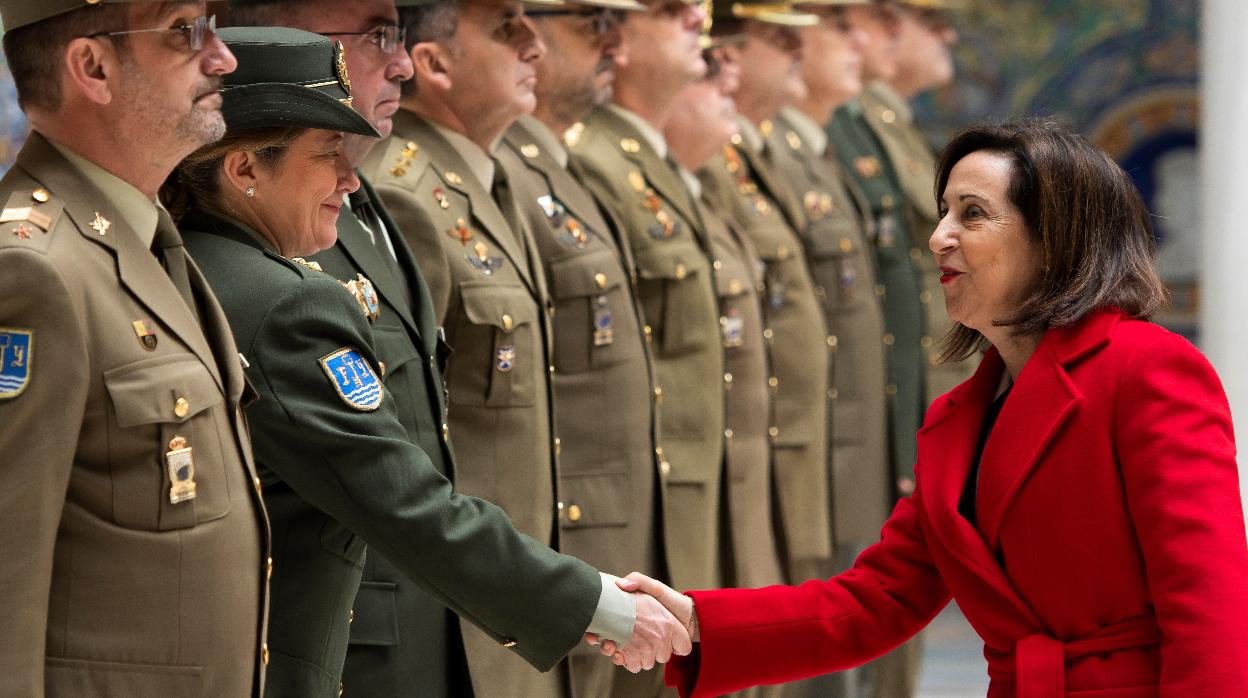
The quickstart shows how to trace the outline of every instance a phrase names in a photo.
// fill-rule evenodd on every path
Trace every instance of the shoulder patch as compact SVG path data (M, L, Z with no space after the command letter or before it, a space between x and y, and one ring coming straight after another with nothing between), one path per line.
M333 385L335 390L344 403L359 411L373 411L381 406L384 396L384 391L378 376L354 347L344 347L318 360Z
M31 374L31 363L33 358L34 330L28 330L0 327L0 400L15 398L21 394L28 385Z

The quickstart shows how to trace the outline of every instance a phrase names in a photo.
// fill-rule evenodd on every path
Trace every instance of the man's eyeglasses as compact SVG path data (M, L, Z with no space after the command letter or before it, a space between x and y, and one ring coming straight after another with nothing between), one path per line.
M103 36L111 37L116 36L149 33L178 33L183 35L191 51L198 51L202 49L205 38L209 32L216 32L216 19L214 14L209 16L198 16L188 22L173 27L129 30L109 32L99 32L88 36L87 38L93 38Z
M395 25L385 25L372 30L361 32L322 32L327 36L365 36L384 53L389 54L393 53L404 45L406 37L406 28Z
M589 19L591 32L597 35L604 35L618 26L624 20L622 11L605 8L593 8L591 9L525 9L525 16L532 18L564 16L582 17Z

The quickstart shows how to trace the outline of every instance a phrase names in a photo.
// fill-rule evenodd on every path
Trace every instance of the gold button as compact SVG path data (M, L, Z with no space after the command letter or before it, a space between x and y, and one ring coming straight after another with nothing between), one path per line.
M875 292L877 296L882 297L886 294L886 287L882 284L877 284L875 287Z
M343 696L344 692L344 687L342 683L340 683L337 696L338 695L339 697Z
M536 144L529 143L521 146L520 151L525 157L530 159L538 157L540 154L540 150Z
M414 153L419 150L418 144L413 141L407 141L406 144L406 149L411 151Z
M649 338L652 336L653 331L651 326L647 324L643 327L643 331L646 337Z
M594 278L595 282L600 289L605 289L607 285L607 278L605 274L601 273L595 273Z
M768 379L768 384L770 388L774 389L778 388L778 378L773 376Z
M661 461L665 460L664 457L664 452L663 447L659 446L655 448L656 457Z
M502 641L501 645L506 648L511 648L517 645L517 641L509 638Z
M919 262L922 256L920 250L916 247L912 247L909 252L909 255L913 261Z
M886 386L885 391L888 396L896 396L898 389L896 384L891 383Z
M561 439L558 437L554 437L554 446L555 454L557 457L561 455Z
M723 376L723 381L729 388L733 381L733 373L725 373Z
M386 367L384 362L379 361L379 370L380 376L384 378L386 371Z
M777 256L779 260L783 260L787 259L790 253L789 249L784 245L780 245L777 250Z
M665 460L660 462L659 467L661 476L666 477L670 475L671 467L670 462Z
M176 399L173 411L175 416L179 418L185 418L189 412L190 405L189 401L184 397L180 397Z
M882 121L887 124L893 124L896 120L896 114L892 109L886 109L882 112L881 117Z
M349 624L353 623L355 615L354 609L350 609L349 614L348 620Z
M555 376L555 368L553 364L548 366L548 371L551 376Z
M653 390L654 399L656 403L661 403L663 394L662 388L656 385Z
M444 441L449 439L449 424L444 422L442 425L442 437Z
M253 484L254 488L258 494L262 493L262 486L261 479L257 476L253 476Z
M932 299L932 295L930 291L925 290L920 293L919 298L922 303L926 304L930 303Z
M834 349L838 348L838 337L834 335L828 335L826 338L826 343L829 348Z
M778 427L773 426L768 429L768 433L771 438L774 439L778 437L779 431Z
M774 338L774 331L770 328L768 328L763 331L763 338L769 341Z
M881 197L881 203L884 208L892 208L895 202L894 198L890 195L886 194Z
M729 428L724 430L724 437L730 440L734 437L734 433L732 429Z
M273 570L273 559L271 556L267 558L266 569L266 579L271 579Z
M743 139L740 133L734 133L730 138L730 142L734 145L742 145Z
M930 336L923 336L920 341L921 346L924 348L928 348L933 347L934 341Z
M508 314L504 314L502 317L502 321L503 327L506 331L510 331L513 327L514 323L514 320L512 316Z
M836 388L832 388L827 391L827 396L829 400L837 400L839 396L839 392Z
M563 502L559 502L556 504L557 512L557 517L562 519L564 515L565 504Z
M567 513L569 521L576 522L582 518L582 510L578 505L572 504L567 508Z
M50 197L49 193L46 189L38 188L32 192L32 198L39 203L46 203Z
M261 654L261 659L263 664L267 666L269 663L269 649L266 643L262 643Z
M895 342L895 338L893 334L889 333L885 333L882 338L882 341L885 346L893 346Z
M718 271L722 269L723 265L721 260L714 260L712 265L714 270Z
M686 266L682 263L678 263L674 269L675 275L678 280L682 280L686 277L688 272Z

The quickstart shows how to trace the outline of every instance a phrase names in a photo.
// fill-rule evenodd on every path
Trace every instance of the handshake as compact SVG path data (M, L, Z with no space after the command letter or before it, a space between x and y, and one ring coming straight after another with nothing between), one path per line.
M636 598L636 618L632 635L623 646L611 640L603 640L590 632L585 635L586 643L599 647L602 654L613 658L614 663L633 673L652 669L655 664L668 662L673 654L684 656L692 652L692 643L698 640L698 634L693 600L662 583L636 571L616 583L623 591L632 593Z

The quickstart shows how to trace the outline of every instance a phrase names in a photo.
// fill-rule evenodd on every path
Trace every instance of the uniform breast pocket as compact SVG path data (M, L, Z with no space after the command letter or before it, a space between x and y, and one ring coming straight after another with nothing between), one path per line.
M634 313L630 305L624 272L610 251L604 248L594 252L574 256L551 263L550 286L555 305L553 362L560 373L578 373L608 367L623 359L620 347L627 344L625 339L616 336L616 326Z
M114 522L123 527L146 530L169 530L189 527L225 516L230 507L229 468L243 469L234 446L232 428L222 392L204 364L192 354L179 354L140 361L106 371L103 377L113 408L108 443Z
M645 320L654 330L656 352L666 357L673 357L698 351L714 340L713 335L717 315L707 260L700 250L690 244L671 243L639 251L636 255Z
M535 392L539 387L537 374L547 371L538 321L538 306L528 291L519 285L489 282L464 282L460 287L462 307L450 342L454 351L448 364L448 380L451 402L455 404L496 407L535 405Z

